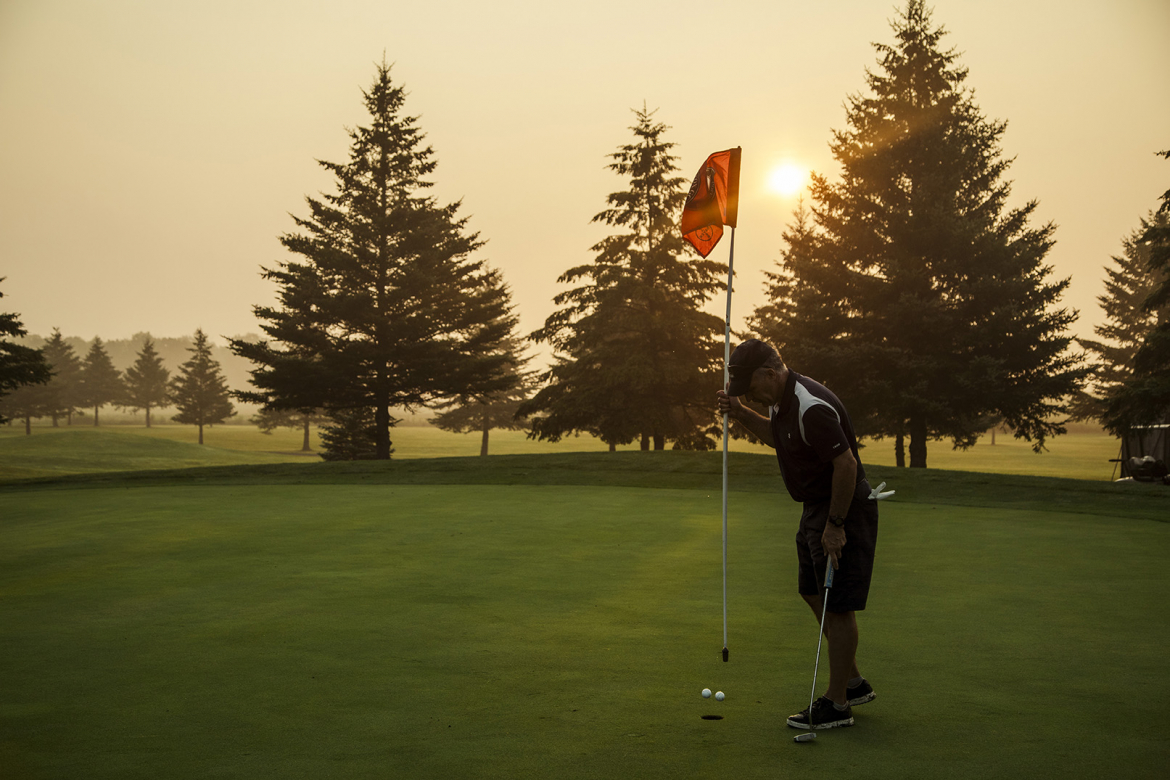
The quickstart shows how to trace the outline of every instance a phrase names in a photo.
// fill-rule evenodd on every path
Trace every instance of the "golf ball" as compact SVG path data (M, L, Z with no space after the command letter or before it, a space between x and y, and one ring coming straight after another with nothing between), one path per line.
M704 688L701 693L704 699L705 698L710 698L712 694L711 690L708 688Z
M725 697L725 694L721 691L715 693L715 698L719 701L723 701Z

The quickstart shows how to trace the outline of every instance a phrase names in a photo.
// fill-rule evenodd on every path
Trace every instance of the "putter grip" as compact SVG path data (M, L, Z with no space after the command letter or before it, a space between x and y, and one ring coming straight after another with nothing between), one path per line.
M826 560L826 565L825 586L826 590L831 588L833 584L834 570L831 560Z

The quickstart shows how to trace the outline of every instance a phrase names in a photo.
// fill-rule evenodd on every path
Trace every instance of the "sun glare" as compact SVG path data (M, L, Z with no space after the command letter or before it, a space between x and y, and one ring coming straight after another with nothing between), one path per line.
M784 163L773 170L769 177L769 187L771 191L785 197L790 197L795 195L803 189L806 178L806 171L791 163Z

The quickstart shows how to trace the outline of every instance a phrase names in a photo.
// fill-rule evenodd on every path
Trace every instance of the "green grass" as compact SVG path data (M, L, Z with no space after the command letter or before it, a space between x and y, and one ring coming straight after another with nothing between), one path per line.
M70 428L29 436L6 436L0 439L0 481L81 473L112 472L219 465L234 465L305 461L305 456L199 445L150 432L130 434L115 428Z
M824 776L907 777L1161 777L1170 756L1163 661L1170 634L1163 603L1170 581L1170 490L1159 486L874 467L899 493L883 505L878 566L869 610L862 616L862 666L880 699L857 710L856 728L822 734L814 745L794 745L782 718L806 705L817 627L795 592L792 540L798 507L784 495L770 457L738 453L732 460L730 618L732 662L721 664L720 464L718 454L667 452L458 458L351 464L308 463L70 476L0 486L0 776L29 777L729 777ZM728 692L722 705L698 697L703 686Z
M198 448L196 427L165 424L148 429L132 425L34 427L32 436L25 436L21 427L0 427L0 481L89 471L116 471L247 462L258 463L315 461L321 448L318 432L311 434L312 453L301 453L302 432L283 428L266 435L251 425L225 425L205 429L205 448ZM941 441L930 445L928 463L932 469L1049 476L1106 481L1114 477L1118 440L1099 431L1083 428L1052 440L1046 452L1035 454L1028 444L1001 433L993 447L987 435L968 451L956 451ZM392 433L396 459L478 456L481 438L476 434L455 434L424 426L397 427ZM557 443L531 441L520 431L492 431L489 450L492 455L547 454L607 451L607 445L590 436L569 437ZM893 442L887 440L867 443L860 455L867 466L894 466ZM732 440L732 451L770 455L768 448L745 441ZM188 445L188 449L160 449L166 443ZM636 451L637 445L618 448L623 452ZM127 437L129 441L111 441L109 437Z

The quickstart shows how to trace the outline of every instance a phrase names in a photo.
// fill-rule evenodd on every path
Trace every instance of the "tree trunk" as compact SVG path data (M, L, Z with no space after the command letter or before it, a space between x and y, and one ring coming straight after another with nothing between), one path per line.
M303 424L303 441L302 452L311 452L310 443L310 420L306 417Z
M95 418L94 427L99 427L99 411L100 407L95 405Z
M998 426L993 426L991 430L991 443L990 441L991 446L996 446L996 427Z
M151 421L150 410L151 412L150 406L145 406L145 416L146 428L151 428Z
M664 450L665 444L665 436L658 434L653 435L654 446L654 450L659 451Z
M52 416L52 427L57 428L59 427L58 417L59 416L55 414L53 415Z
M388 398L380 387L377 391L377 403L375 411L375 423L376 459L381 460L390 460L390 450ZM381 378L377 383L381 384Z
M200 423L198 426L198 442L201 446L204 444L203 431L203 424Z
M608 451L612 453L612 452L616 452L616 443L612 441L608 443L609 450Z
M902 468L906 467L905 454L904 435L900 430L896 435L895 447L896 467Z
M488 452L489 438L489 432L490 428L485 421L482 431L481 445L480 456L487 456Z
M640 446L640 451L648 451L650 448L649 434L644 433L641 435Z
M26 435L31 435L31 417L26 415L24 418L25 424Z
M910 428L910 468L927 468L927 426L924 417L919 416L911 419Z

